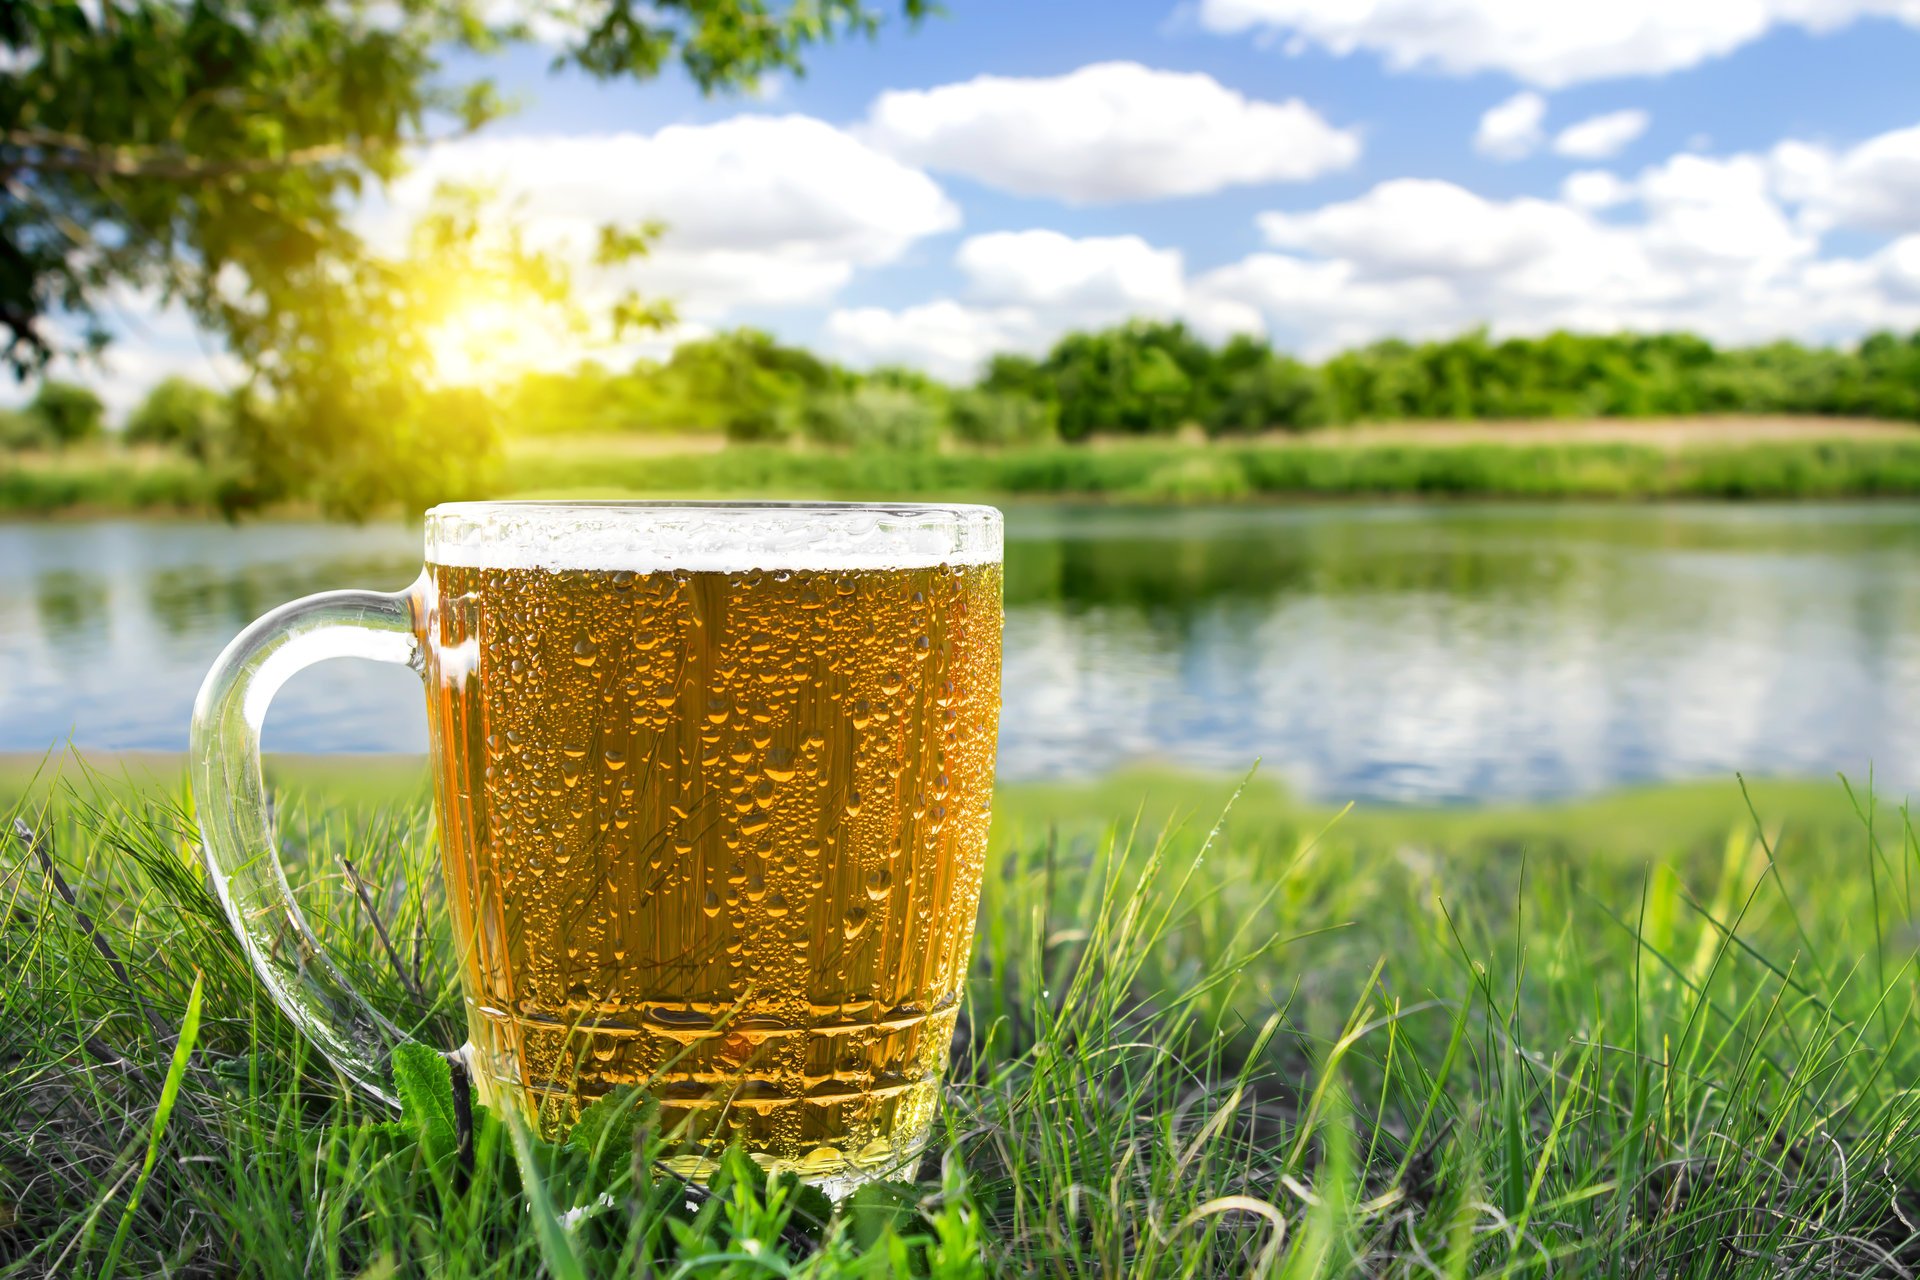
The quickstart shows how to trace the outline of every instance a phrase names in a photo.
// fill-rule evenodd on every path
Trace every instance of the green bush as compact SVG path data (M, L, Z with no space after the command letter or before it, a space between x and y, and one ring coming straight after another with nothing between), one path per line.
M990 357L977 384L979 389L997 393L1022 396L1033 399L1050 400L1056 389L1052 375L1034 357L1015 353L1001 353Z
M625 372L612 372L596 362L584 362L567 372L529 372L509 391L505 399L505 424L514 435L576 435L627 432L682 432L720 429L710 406L695 407L684 379L653 360L640 360Z
M1257 358L1225 375L1222 386L1208 413L1206 425L1211 434L1252 433L1278 429L1297 431L1319 427L1329 422L1331 407L1324 377L1317 371L1289 357L1260 348Z
M1159 502L1196 503L1232 501L1246 496L1253 490L1247 474L1233 457L1200 452L1166 464L1157 469L1138 486L1128 491L1128 496Z
M1138 321L1096 333L1071 333L1061 339L1038 368L1051 385L1053 398L1060 406L1060 434L1075 441L1100 433L1170 434L1186 422L1204 420L1199 401L1215 358L1213 352L1181 324Z
M868 383L847 392L828 395L815 401L803 418L807 432L817 443L905 451L926 451L938 446L943 425L941 410L923 394L900 388Z
M68 447L98 439L103 434L105 414L103 403L95 393L84 387L49 379L42 383L27 412L39 420L44 430L56 447Z
M147 465L132 454L105 454L53 460L42 466L0 466L0 512L44 514L77 508L101 511L141 511L160 510L207 511L219 505L219 480L208 468L183 457L168 457L156 465Z
M750 401L730 407L723 421L723 429L728 440L740 443L774 443L792 438L802 420L803 406L768 398Z
M0 409L0 449L12 452L42 450L52 447L54 440L43 419L31 412L9 409Z
M966 390L954 394L949 404L948 423L953 437L967 443L986 446L1002 446L1034 443L1054 438L1058 416L1057 406L1024 394L994 392L983 390Z
M661 373L665 400L678 404L688 427L720 427L730 439L745 442L772 442L789 438L799 426L798 412L805 401L830 389L836 380L833 368L803 349L782 345L762 331L744 328L678 346Z
M229 452L232 445L233 415L229 397L182 377L174 376L161 381L127 419L124 438L128 444L149 444L175 449L206 462Z
M1186 422L1200 422L1217 434L1308 428L1326 423L1676 415L1710 413L1862 415L1920 421L1920 335L1874 334L1850 352L1788 344L1722 350L1693 334L1553 334L1494 342L1483 329L1424 344L1392 339L1342 352L1315 369L1271 349L1264 341L1243 335L1212 348L1177 325L1135 322L1098 332L1067 334L1042 359L996 356L977 385L984 390L1025 394L1058 405L1061 435L1074 441L1095 434L1169 434Z

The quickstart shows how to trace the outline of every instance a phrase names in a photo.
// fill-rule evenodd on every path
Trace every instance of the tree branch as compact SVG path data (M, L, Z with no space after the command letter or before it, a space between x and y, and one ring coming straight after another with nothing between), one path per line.
M207 180L310 167L337 160L358 158L377 148L372 144L332 143L297 148L277 156L244 157L222 160L200 157L180 149L100 143L81 135L37 128L11 128L0 132L0 147L33 154L15 154L0 163L11 169L110 177L148 178L172 181ZM404 145L428 147L470 135L470 129L420 139ZM390 144L396 149L404 143L396 140Z
M33 151L39 155L16 158L17 167L48 172L84 173L99 177L146 177L170 180L207 179L305 167L356 154L356 148L336 143L296 149L280 156L211 161L177 149L99 143L80 135L35 128L14 128L0 131L0 146Z

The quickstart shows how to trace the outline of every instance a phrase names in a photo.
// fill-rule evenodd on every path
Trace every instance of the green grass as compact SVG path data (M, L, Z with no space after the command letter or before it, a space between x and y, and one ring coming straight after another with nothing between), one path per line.
M1733 783L1528 810L1328 816L1256 785L1216 824L1232 784L1178 777L1005 790L943 1133L910 1188L832 1208L742 1172L696 1202L629 1153L625 1128L569 1154L483 1124L463 1165L429 1127L401 1125L347 1093L260 995L202 882L172 784L99 780L70 766L60 784L10 788L61 877L16 841L0 855L0 1258L12 1274L98 1275L117 1248L114 1275L387 1276L1267 1275L1896 1276L1920 1269L1920 1045L1915 1036L1920 846L1899 814L1833 787L1756 787L1757 827ZM428 818L411 775L373 780L285 771L279 820L311 920L354 979L398 1019L440 1044L455 1040ZM373 877L372 906L418 980L394 967L340 871L347 857Z
M1175 443L1022 448L998 453L832 454L750 445L699 455L598 457L527 449L516 455L508 485L520 494L754 494L849 497L1080 495L1150 502L1208 502L1279 497L1347 498L1393 496L1630 499L1670 498L1785 499L1920 495L1920 441L1830 440L1691 447L1677 450L1623 443L1370 445L1318 448L1265 444L1193 446Z
M663 455L614 443L599 453L574 441L550 450L530 441L514 449L491 491L468 496L669 496L738 495L860 498L1078 496L1150 503L1225 502L1279 498L1475 497L1619 499L1798 499L1920 495L1920 440L1833 439L1664 448L1627 442L1370 444L1337 447L1153 442L1084 447L1053 445L988 452L798 452L772 446L733 446L721 451ZM216 478L184 459L107 452L30 460L0 458L0 513L212 511L218 498Z
M184 456L144 450L98 449L46 455L10 455L0 451L0 512L33 515L73 512L105 513L174 511L203 513L215 509L219 479L205 467Z

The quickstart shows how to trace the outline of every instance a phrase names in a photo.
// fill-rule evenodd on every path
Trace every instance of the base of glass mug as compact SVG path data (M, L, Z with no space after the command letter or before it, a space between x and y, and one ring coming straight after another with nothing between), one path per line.
M832 1200L841 1200L865 1183L888 1179L910 1180L930 1141L937 1116L931 1113L899 1142L876 1140L850 1154L829 1146L819 1147L798 1160L749 1151L747 1156L768 1173L787 1172L818 1188ZM535 1130L544 1130L543 1116L527 1105L525 1091L514 1082L501 1080L477 1065L477 1051L471 1039L453 1052L466 1066L479 1103L496 1113L504 1107L514 1107ZM662 1158L656 1163L678 1177L696 1184L704 1184L720 1166L718 1156L685 1151Z
M931 1136L925 1132L905 1146L889 1146L883 1154L869 1149L851 1157L825 1147L801 1161L786 1160L750 1151L749 1158L770 1175L783 1172L795 1175L801 1182L819 1188L830 1200L841 1201L863 1184L886 1179L910 1181ZM707 1155L685 1154L664 1157L657 1163L675 1175L695 1184L704 1184L719 1167L719 1160Z

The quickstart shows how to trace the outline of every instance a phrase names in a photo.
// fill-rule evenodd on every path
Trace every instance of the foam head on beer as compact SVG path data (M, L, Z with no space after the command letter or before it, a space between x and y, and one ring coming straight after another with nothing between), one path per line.
M564 516L534 507L453 504L429 516L426 671L445 862L480 1090L492 1104L519 1107L553 1133L605 1091L631 1084L659 1102L661 1131L679 1139L678 1167L697 1175L726 1143L812 1178L839 1179L900 1162L927 1140L969 959L985 850L998 711L1001 634L1000 518L990 508L567 506Z

